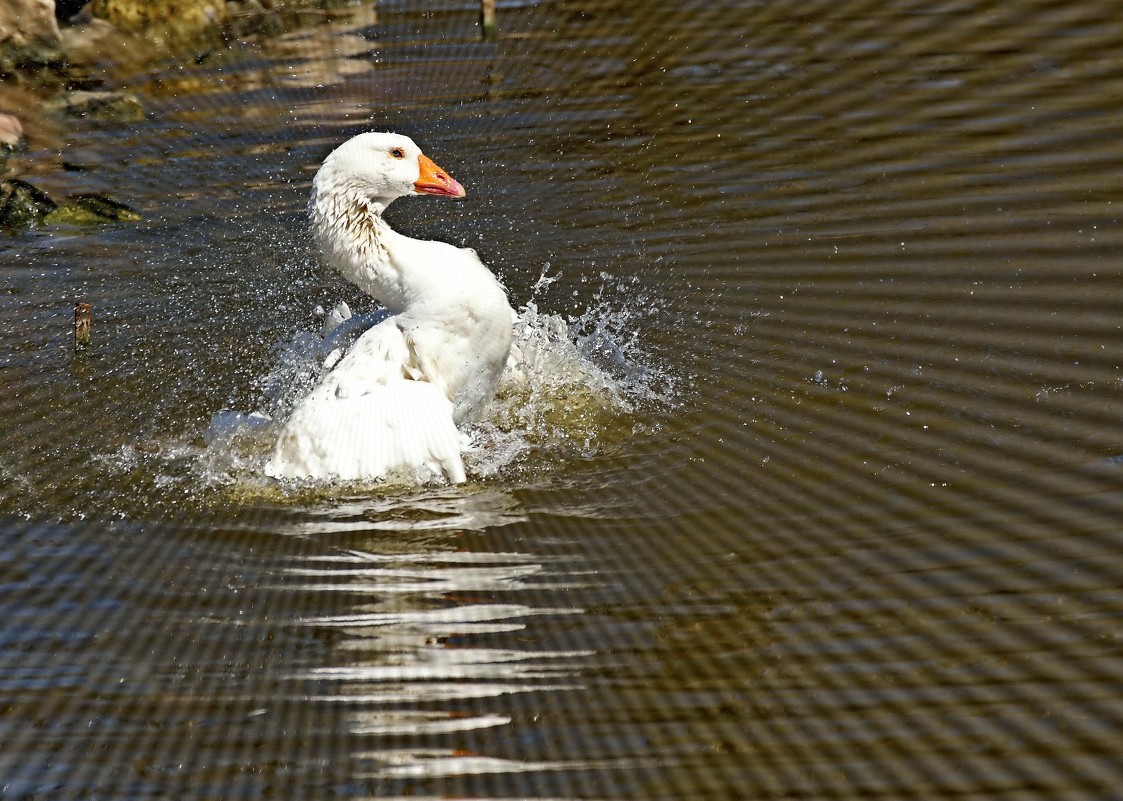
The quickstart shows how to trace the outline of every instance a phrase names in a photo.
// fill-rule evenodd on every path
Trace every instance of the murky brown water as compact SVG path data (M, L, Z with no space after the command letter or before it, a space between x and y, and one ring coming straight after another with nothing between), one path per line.
M1110 2L614 2L500 3L501 41L477 43L473 4L382 3L252 46L116 77L141 93L151 119L136 128L83 128L36 161L70 164L36 179L52 192L107 191L144 211L147 222L102 230L46 229L0 240L0 477L0 798L802 798L1111 799L1123 788L1123 475L1121 277L1123 22ZM470 189L466 203L407 201L392 211L399 228L476 247L505 279L516 302L602 326L642 379L615 411L571 420L467 488L285 495L254 480L253 448L232 440L203 442L215 412L259 408L295 333L313 329L315 304L371 305L314 263L302 210L317 162L342 138L370 127L408 132ZM96 349L77 358L70 353L70 312L76 297L94 304Z

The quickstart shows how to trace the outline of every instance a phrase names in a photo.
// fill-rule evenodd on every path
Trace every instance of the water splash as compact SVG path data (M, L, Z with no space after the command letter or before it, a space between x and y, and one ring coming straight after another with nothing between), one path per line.
M652 412L673 403L674 383L666 370L657 369L643 349L641 331L653 306L640 302L614 304L623 289L606 274L590 308L568 319L539 309L539 298L559 276L548 276L548 262L532 291L532 298L517 312L513 350L496 397L483 420L465 427L466 443L465 462L471 479L484 481L516 474L546 475L575 458L589 459L606 448L631 441L637 432L655 425ZM386 318L386 310L355 316L344 303L329 311L314 310L322 322L319 331L300 331L276 348L275 367L257 382L259 405L253 414L225 410L214 415L193 473L202 486L236 487L244 492L278 494L278 486L260 473L281 423L362 332ZM284 497L313 499L333 490L319 486L285 490Z

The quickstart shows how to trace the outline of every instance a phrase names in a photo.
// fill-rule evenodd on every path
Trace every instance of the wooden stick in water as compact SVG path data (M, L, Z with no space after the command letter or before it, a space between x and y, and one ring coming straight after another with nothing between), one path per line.
M92 306L88 303L76 302L74 313L74 346L76 352L91 344L92 340Z
M481 0L480 5L481 10L480 15L483 41L490 41L495 39L496 35L496 17L495 0Z

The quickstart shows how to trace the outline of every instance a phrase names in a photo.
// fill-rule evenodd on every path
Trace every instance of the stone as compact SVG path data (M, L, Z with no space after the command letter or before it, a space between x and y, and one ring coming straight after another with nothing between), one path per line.
M82 225L140 221L143 217L134 209L101 193L87 193L72 195L62 204L57 203L44 192L28 182L18 179L9 179L0 182L0 230L10 231L44 223L50 224Z
M22 125L17 117L6 113L0 112L0 151L12 151L21 147L24 142L24 135Z
M58 24L55 15L54 0L3 0L0 4L0 73L11 73L22 68L39 67L60 63L64 60Z
M85 118L104 123L120 123L135 122L145 119L144 108L136 96L126 92L77 90L68 92L45 103L46 110L71 116Z
M26 182L18 179L10 179L0 182L0 229L15 229L37 224L47 215L56 209L57 205L45 192Z
M42 221L49 224L62 223L76 225L110 222L132 222L142 220L141 215L130 207L99 193L88 193L70 196L65 202L47 213Z
M286 23L282 16L268 11L259 0L246 0L242 2L226 2L228 18L224 29L228 39L241 39L253 36L271 36L283 33L286 28Z
M101 62L118 60L122 53L128 53L135 47L124 34L108 22L84 14L60 29L63 49L66 53L68 63L72 65L96 65Z
M87 7L94 16L107 21L122 30L158 38L172 43L189 41L203 32L214 29L226 19L227 12L225 0L90 0Z
M227 0L226 5L228 14L247 13L262 13L266 10L259 0Z

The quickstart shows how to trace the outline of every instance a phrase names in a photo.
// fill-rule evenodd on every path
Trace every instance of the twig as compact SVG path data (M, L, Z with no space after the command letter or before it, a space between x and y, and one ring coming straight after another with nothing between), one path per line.
M75 353L92 344L92 306L88 303L76 302L74 312L74 345Z
M480 5L480 16L483 41L491 41L495 39L497 34L496 25L496 17L495 0L481 0Z

